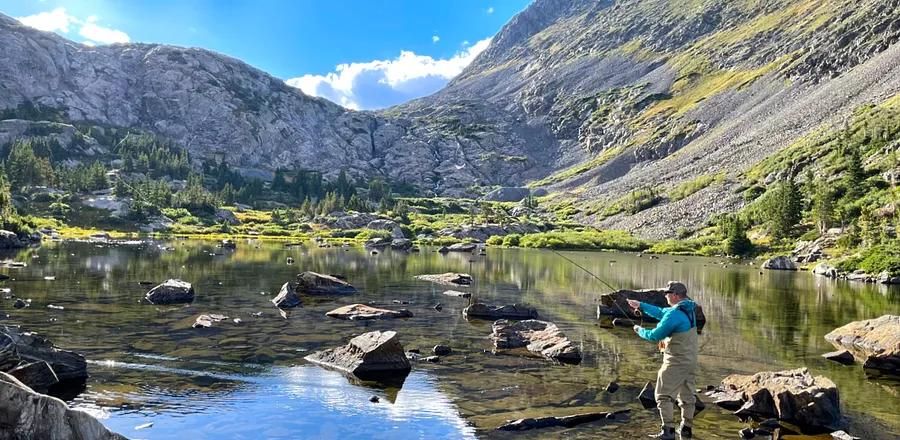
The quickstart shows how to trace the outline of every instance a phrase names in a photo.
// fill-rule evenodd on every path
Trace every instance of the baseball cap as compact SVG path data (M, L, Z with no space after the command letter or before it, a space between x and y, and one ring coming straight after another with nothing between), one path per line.
M681 296L686 296L687 292L686 286L683 283L675 281L669 281L666 288L666 291Z

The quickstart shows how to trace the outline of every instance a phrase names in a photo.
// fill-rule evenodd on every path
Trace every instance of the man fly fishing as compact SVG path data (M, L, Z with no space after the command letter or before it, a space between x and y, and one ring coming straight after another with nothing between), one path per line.
M688 298L686 286L680 282L670 281L667 286L665 296L670 307L662 308L649 304L629 299L627 301L630 307L659 321L658 325L651 330L636 325L632 328L641 338L659 343L664 355L662 365L658 372L655 390L655 398L662 422L662 428L660 432L649 437L665 440L672 440L676 439L674 420L674 404L676 397L681 408L682 421L680 431L682 438L692 438L692 425L695 408L695 377L698 353L698 337L695 314L696 303Z

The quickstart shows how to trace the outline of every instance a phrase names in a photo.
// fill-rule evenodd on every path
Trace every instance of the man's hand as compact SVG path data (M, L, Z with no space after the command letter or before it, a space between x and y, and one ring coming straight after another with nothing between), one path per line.
M640 302L636 300L631 299L627 299L627 302L628 304L632 309L639 310L640 306Z
M638 333L640 329L642 329L643 328L639 325L634 325L633 327L633 331L636 333Z

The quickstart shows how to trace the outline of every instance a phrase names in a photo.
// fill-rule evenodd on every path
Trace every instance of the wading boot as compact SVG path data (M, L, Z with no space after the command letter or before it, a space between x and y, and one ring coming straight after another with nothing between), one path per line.
M688 439L692 438L692 427L690 426L682 426L680 432L682 440L683 439Z
M661 440L676 440L676 435L674 427L663 427L659 433L655 434L649 435L650 438Z

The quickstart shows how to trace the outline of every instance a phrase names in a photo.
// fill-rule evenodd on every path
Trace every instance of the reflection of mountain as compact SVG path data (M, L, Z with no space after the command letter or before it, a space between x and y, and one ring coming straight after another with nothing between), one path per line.
M126 375L123 383L153 383L126 390L114 385L94 384L91 391L81 396L73 405L102 418L106 426L125 433L137 425L153 421L153 429L142 432L141 436L151 438L171 438L190 431L192 439L247 438L325 438L344 439L445 438L474 439L474 429L461 418L449 399L437 390L432 379L422 372L413 372L390 403L382 391L351 384L342 374L310 366L275 368L258 375L230 375L135 364L112 364L116 369L116 378ZM372 394L382 396L381 402L376 404L368 401ZM102 380L104 373L101 368L96 370Z

